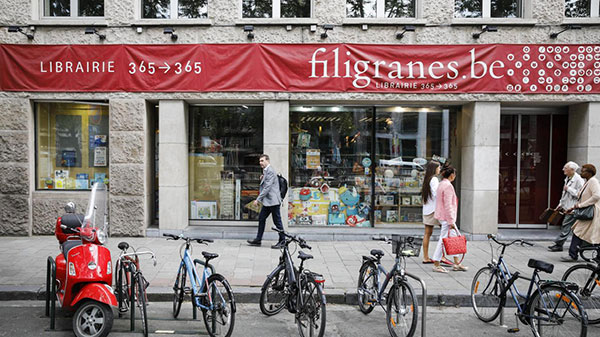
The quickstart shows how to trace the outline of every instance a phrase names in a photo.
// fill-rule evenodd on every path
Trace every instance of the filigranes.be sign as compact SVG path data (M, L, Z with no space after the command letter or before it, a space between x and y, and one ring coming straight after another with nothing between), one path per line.
M507 44L485 45L376 45L354 44L184 44L178 45L0 45L0 89L4 91L93 92L184 92L239 91L438 93L538 93L547 94L600 92L600 45L525 45Z

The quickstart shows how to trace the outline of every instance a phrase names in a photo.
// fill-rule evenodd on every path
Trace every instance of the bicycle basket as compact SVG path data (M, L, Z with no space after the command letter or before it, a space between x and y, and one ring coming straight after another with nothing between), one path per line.
M403 235L392 234L392 250L395 255L401 255L407 257L415 257L420 255L420 251L422 244L423 238Z

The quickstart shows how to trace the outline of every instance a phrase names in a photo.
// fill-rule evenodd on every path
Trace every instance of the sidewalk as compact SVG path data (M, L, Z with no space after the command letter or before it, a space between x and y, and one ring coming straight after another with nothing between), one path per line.
M45 290L46 260L48 256L54 257L59 253L58 244L54 236L35 236L31 237L0 237L0 300L41 299ZM388 269L394 264L390 245L374 241L309 241L314 259L307 261L306 266L313 271L323 274L326 280L325 287L328 303L355 303L358 272L364 255L374 248L383 249L386 253L382 260ZM250 247L242 240L217 240L208 246L194 244L193 258L200 258L203 250L220 254L218 259L212 261L217 271L225 276L231 284L239 302L258 302L260 288L266 277L278 262L280 251L269 248L275 242L263 241L262 247ZM490 244L486 241L469 241L468 246L469 252L463 264L471 268L466 272L433 273L431 264L423 265L421 257L407 259L407 272L421 278L426 282L429 305L470 305L469 301L471 282L476 271L490 261ZM122 238L114 237L109 240L108 248L113 252L113 263L118 254L117 244L124 240L137 249L147 247L155 252L158 262L156 268L148 258L142 261L142 269L150 284L151 300L172 300L171 288L180 262L179 249L182 241L167 241L161 237L133 238ZM551 242L537 241L535 247L510 246L505 255L507 264L512 271L519 271L524 275L531 275L531 269L527 267L528 259L534 258L555 264L554 274L541 274L542 278L559 279L570 264L559 262L559 258L567 253L550 253L546 248ZM413 284L417 293L421 294L419 282ZM429 249L432 255L436 241L432 241ZM526 290L526 283L517 283L518 287Z

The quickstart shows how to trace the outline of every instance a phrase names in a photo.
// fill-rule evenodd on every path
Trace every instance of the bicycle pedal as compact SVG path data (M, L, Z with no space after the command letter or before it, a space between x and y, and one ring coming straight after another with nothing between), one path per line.
M516 333L520 331L520 329L518 328L511 328L506 330L508 331L506 332L511 333Z
M128 312L128 308L119 308L119 312L122 313Z
M184 287L183 290L184 294L191 294L191 290L192 291L190 287Z

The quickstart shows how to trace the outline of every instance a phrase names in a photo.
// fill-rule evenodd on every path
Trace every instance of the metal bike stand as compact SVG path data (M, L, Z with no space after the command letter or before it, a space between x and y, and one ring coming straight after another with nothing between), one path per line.
M56 292L56 266L55 262L53 258L49 256L47 260L47 271L46 286L45 311L45 315L50 317L50 330L55 330L55 320L56 312L55 314Z
M420 278L414 275L407 272L405 272L405 275L417 281L421 284L422 288L422 312L421 335L422 337L426 337L426 327L427 305L427 294L426 283Z
M505 325L504 320L504 307L502 307L500 313L499 323L500 327L502 327L506 328L509 327Z
M130 310L130 330L131 332L135 331L135 305L136 307L135 298L135 283L131 282L133 286L130 287L131 296L130 297L130 306L129 304Z

